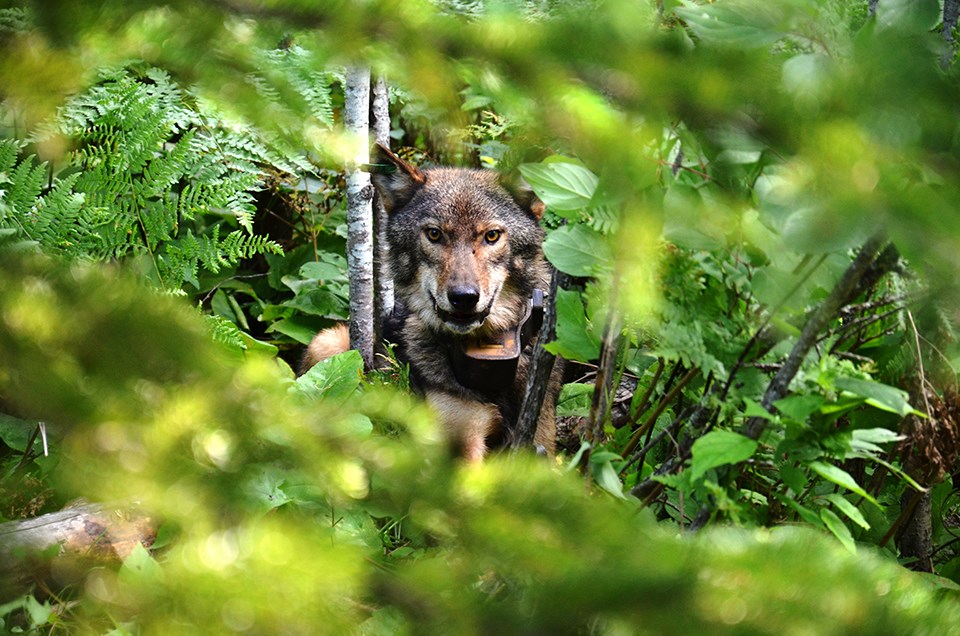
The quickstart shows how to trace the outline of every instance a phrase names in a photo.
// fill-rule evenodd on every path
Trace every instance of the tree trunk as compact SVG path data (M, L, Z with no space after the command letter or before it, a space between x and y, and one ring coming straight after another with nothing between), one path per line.
M387 214L378 194L374 192L373 204L374 208L375 252L374 266L376 315L375 326L375 342L379 343L381 334L380 325L382 318L392 312L394 301L394 296L392 276L386 267L389 258L386 237ZM378 76L373 86L372 109L372 128L376 142L386 147L390 148L390 139L391 123L389 111L389 99L388 88L383 77Z
M156 538L157 521L136 508L110 506L99 504L83 504L36 518L0 524L0 602L24 591L34 582L49 581L61 587L77 580L91 567L108 563L119 563L128 556L137 545L151 546Z
M372 206L373 190L368 173L361 171L361 165L369 162L369 128L370 72L366 67L353 66L347 69L345 76L345 104L344 113L345 131L352 144L352 151L346 167L347 205L347 258L349 278L350 346L361 353L366 369L373 367L374 334L373 239Z
M943 7L942 34L947 47L943 54L942 61L942 65L945 69L949 67L957 53L958 44L954 36L954 32L960 20L960 0L944 0Z

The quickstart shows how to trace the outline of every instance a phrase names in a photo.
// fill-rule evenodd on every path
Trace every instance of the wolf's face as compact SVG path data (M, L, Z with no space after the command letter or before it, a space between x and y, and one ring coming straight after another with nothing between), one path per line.
M399 169L393 175L374 175L374 183L380 192L389 216L387 231L390 263L397 297L430 328L457 334L503 330L514 327L532 290L542 280L543 264L540 248L543 236L537 220L543 204L534 205L510 194L499 182L499 176L492 171L442 168L421 171L382 149L381 163L393 163Z

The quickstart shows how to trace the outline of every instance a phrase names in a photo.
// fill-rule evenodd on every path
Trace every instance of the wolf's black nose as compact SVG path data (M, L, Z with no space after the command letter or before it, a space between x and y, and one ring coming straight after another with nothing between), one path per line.
M447 296L452 307L455 311L462 312L467 312L473 310L476 306L480 297L479 290L473 287L463 286L459 286L448 289Z

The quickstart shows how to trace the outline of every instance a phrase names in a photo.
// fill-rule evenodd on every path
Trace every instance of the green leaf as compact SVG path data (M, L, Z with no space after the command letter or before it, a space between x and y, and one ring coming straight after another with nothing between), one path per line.
M799 423L804 423L809 415L819 410L824 405L825 400L822 396L814 394L808 394L804 395L794 395L778 400L773 403L779 412L788 418Z
M720 430L715 430L698 439L692 446L692 458L690 467L691 479L695 480L701 477L709 470L724 465L738 463L750 458L755 452L758 446L758 442L735 432Z
M791 464L784 464L780 469L780 476L785 485L797 495L802 492L808 481L806 473L801 469Z
M588 206L597 188L598 178L589 169L576 164L564 162L537 163L520 165L520 173L537 195L550 209L568 218L576 218L561 213L581 210Z
M543 251L549 261L562 272L579 277L590 277L612 268L613 258L611 247L600 233L585 225L574 224L561 227L550 233L543 245Z
M54 615L53 610L48 600L41 604L34 596L31 595L26 597L25 608L30 618L31 625L37 627L45 625L50 622Z
M758 417L770 421L775 421L775 416L768 411L759 403L749 398L744 398L744 415L748 417Z
M363 365L363 359L358 351L350 350L319 362L305 374L296 380L291 389L292 393L301 395L309 399L334 399L350 397L359 387L362 379Z
M557 417L566 417L571 416L584 417L588 414L591 403L594 390L594 385L581 383L569 383L563 385L561 392L557 400L556 413Z
M838 516L834 512L827 508L820 509L820 518L831 532L851 554L856 554L856 544L848 528Z
M585 362L596 359L599 355L601 341L593 335L589 327L583 303L578 292L560 289L556 300L557 314L557 339L544 345L545 350L570 360Z
M323 253L319 255L319 260L305 263L300 267L299 274L301 278L312 281L327 281L331 280L340 281L347 281L347 265L346 260L342 255L333 253Z
M877 24L880 29L891 28L899 31L916 33L929 31L936 27L940 20L940 2L936 0L884 0L877 4L876 13Z
M815 527L823 527L823 523L820 517L812 510L802 505L790 497L785 496L778 493L774 492L774 496L782 503L794 510L803 521Z
M4 413L0 413L0 440L12 449L20 453L24 452L32 432L36 428L37 423L24 420L8 415Z
M623 492L623 485L619 478L617 470L613 466L613 461L622 461L621 457L615 453L598 449L590 455L590 466L591 474L595 482L602 488L616 497L622 499L627 499Z
M809 468L822 477L863 497L879 507L879 504L876 499L864 490L849 473L838 467L831 464L817 461L813 461L808 464Z
M870 525L858 508L840 494L836 493L831 493L823 496L833 505L855 523L866 530L870 530Z
M121 581L128 582L132 580L144 582L156 582L162 577L163 573L162 568L146 549L142 545L138 543L131 551L121 566L119 574Z
M886 444L899 441L905 439L905 437L893 431L883 428L874 428L870 429L856 429L851 432L851 449L856 452L869 454L876 453L882 453L883 449L877 444Z
M834 385L839 389L853 394L857 396L865 398L866 403L876 408L903 416L911 414L924 415L912 408L908 401L908 394L903 390L884 384L870 380L845 377L837 377Z
M781 16L774 3L738 2L729 2L706 5L697 4L689 0L683 0L683 7L675 9L676 14L683 19L698 37L706 42L741 48L759 48L771 45L785 35L780 30Z

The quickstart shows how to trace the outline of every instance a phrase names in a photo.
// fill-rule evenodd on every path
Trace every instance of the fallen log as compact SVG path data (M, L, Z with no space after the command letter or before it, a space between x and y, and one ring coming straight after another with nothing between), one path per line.
M97 565L120 564L137 545L151 546L156 538L157 521L149 515L129 505L119 506L84 503L32 519L13 521L0 524L0 602L28 590L34 584L62 587L80 580L85 572Z

